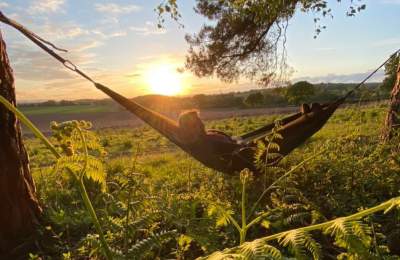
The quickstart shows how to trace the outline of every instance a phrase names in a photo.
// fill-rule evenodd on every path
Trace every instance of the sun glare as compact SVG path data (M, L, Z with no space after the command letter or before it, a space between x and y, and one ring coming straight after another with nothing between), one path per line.
M149 68L145 75L145 80L148 85L150 90L154 93L165 95L176 95L182 93L183 89L182 77L176 70L173 66L165 64L167 65L160 65Z

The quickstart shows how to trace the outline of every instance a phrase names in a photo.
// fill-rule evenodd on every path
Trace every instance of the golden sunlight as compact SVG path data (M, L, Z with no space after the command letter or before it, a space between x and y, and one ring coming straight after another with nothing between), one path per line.
M167 95L176 95L182 93L183 89L182 77L176 70L173 65L165 64L160 64L149 68L145 74L145 80L149 87L151 91L158 94Z

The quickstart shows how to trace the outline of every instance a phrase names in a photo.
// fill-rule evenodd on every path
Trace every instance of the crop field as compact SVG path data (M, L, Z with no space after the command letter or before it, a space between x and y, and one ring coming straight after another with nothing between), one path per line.
M55 106L33 107L22 107L21 111L26 114L29 119L42 131L46 133L50 131L49 127L51 122L54 121L60 122L72 120L86 120L92 122L94 129L115 128L123 128L143 126L143 122L127 111L117 106L103 105L72 105L70 106ZM278 107L276 108L270 108L230 109L210 109L202 111L201 116L204 120L212 120L233 117L235 117L280 114L291 113L299 109L296 107ZM170 117L175 119L179 115L180 111L171 111L167 113L161 111Z
M24 114L28 116L33 115L40 115L59 114L63 115L68 114L74 115L82 113L92 113L111 112L117 110L113 107L108 105L99 105L81 104L83 105L75 104L77 105L54 106L24 106L20 109Z
M93 176L87 180L87 188L110 246L130 259L192 259L221 250L239 245L239 235L231 219L241 220L242 183L240 176L229 176L206 168L148 127L95 130L95 141L99 146L94 145L92 154L100 158L102 166L97 168L101 176ZM397 138L390 144L382 145L379 141L380 130L386 109L384 105L361 107L356 106L338 111L323 129L281 162L278 168L271 168L262 176L253 176L248 179L246 195L248 212L266 188L280 176L308 158L313 158L298 168L260 200L252 217L261 219L247 231L245 240L249 241L281 232L353 214L399 195L400 179L399 173L400 167L399 160L395 155L400 147ZM46 207L45 216L48 225L43 233L52 233L53 239L43 250L42 256L57 258L85 259L88 255L94 259L102 259L101 246L88 214L81 202L80 196L74 181L46 148L37 139L27 138L27 147L40 199ZM388 252L395 252L400 235L399 216L395 211L384 214L375 214L360 222L364 236L361 240L353 236L351 243L355 243L366 256L386 256L390 259L399 259ZM307 260L315 249L325 260L339 257L350 260L355 253L346 249L348 241L341 243L333 242L329 234L317 231L312 233L312 245L305 246L303 254ZM207 121L207 128L217 129L233 135L241 134L273 121L282 115L236 117ZM276 241L270 243L284 255L291 256L298 254L290 248L301 247L301 243L287 247L282 243ZM52 138L52 143L59 143L56 138ZM79 145L73 143L77 151ZM103 152L96 152L98 148Z

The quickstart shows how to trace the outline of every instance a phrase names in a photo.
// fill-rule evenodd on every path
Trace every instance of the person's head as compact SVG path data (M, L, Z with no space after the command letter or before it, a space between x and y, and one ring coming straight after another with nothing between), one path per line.
M179 127L182 131L181 132L183 136L188 140L185 141L195 141L206 133L204 124L203 123L199 117L199 112L196 110L189 110L191 111L186 111L180 114L178 121L179 123Z

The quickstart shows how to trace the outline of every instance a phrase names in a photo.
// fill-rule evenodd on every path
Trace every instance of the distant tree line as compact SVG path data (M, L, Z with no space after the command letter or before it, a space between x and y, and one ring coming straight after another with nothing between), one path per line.
M75 105L79 104L75 101L64 100L58 101L52 100L48 100L43 102L27 103L22 103L18 105L21 107L40 107L57 106L66 106Z
M64 106L85 105L108 105L112 103L112 101L108 99L96 100L91 100L87 99L89 100L62 100L58 101L54 100L49 100L41 102L33 102L19 103L18 106L21 107L45 107L60 106Z
M356 85L354 84L329 83L313 84L306 81L300 81L282 88L267 88L242 92L234 92L223 94L200 94L188 97L180 97L156 95L151 95L136 97L134 100L146 106L156 110L167 111L172 111L195 108L202 109L225 108L245 108L268 107L274 107L296 105L304 103L319 102L329 102L341 97ZM370 83L361 88L348 102L369 101L388 99L390 92L390 86L393 75L392 70L387 69L387 78L381 83ZM111 99L104 99L102 100L83 100L69 101L65 100L57 101L51 100L39 103L21 104L19 106L59 106L82 105L102 105L117 106Z
M279 88L262 90L250 93L243 99L243 104L248 107L262 107L279 106L298 105L305 103L319 102L321 103L333 101L341 97L351 89L354 88L355 84L334 84L328 83L316 84L312 84L306 81L301 81L294 84L291 84L283 88ZM374 83L367 84L352 97L347 100L347 102L372 101L387 99L389 95L390 89L384 84Z

